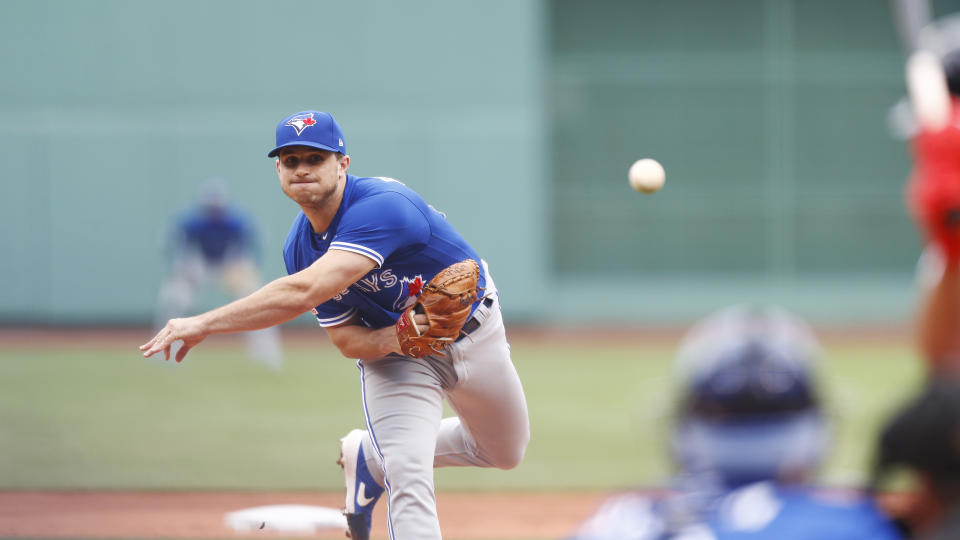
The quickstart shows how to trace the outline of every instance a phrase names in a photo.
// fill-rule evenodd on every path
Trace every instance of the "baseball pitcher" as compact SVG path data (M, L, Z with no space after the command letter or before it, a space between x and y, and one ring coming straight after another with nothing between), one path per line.
M267 156L276 159L276 170L284 193L301 207L285 242L284 257L290 275L273 281L247 297L195 317L172 320L142 348L146 357L161 352L168 358L173 342L184 341L175 358L179 361L209 334L259 329L282 323L310 309L344 356L358 360L366 429L349 432L341 441L340 458L346 481L345 513L353 540L369 538L373 508L383 493L387 493L388 517L386 528L391 539L441 539L434 495L433 467L466 466L513 468L521 462L529 439L529 421L523 389L511 359L500 310L499 296L487 265L440 212L397 179L358 177L346 173L350 163L341 129L329 113L305 110L281 120L276 129L276 145ZM442 419L444 398L458 415Z

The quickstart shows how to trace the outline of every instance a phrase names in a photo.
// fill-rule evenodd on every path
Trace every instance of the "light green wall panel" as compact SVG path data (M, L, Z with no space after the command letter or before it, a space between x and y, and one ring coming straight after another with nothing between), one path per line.
M263 269L268 279L282 275L281 244L297 208L279 191L272 162L265 157L277 121L292 111L315 107L333 112L344 127L354 174L392 176L407 183L444 211L490 263L511 321L688 321L721 304L744 300L777 302L822 320L907 319L912 306L911 273L921 244L903 208L902 186L910 164L906 146L887 133L886 112L903 93L902 60L888 6L869 0L628 0L364 1L345 3L297 0L276 4L253 0L4 1L0 21L0 159L4 164L0 195L0 321L54 323L149 322L165 263L161 243L171 219L191 200L200 181L215 175L228 180L232 196L261 226ZM648 198L628 191L625 173L633 159L654 156L668 168L667 186ZM936 1L937 12L960 11L960 1Z
M907 147L887 130L887 111L904 94L903 57L888 5L866 0L625 1L582 2L563 0L552 2L549 100L552 144L552 261L570 302L590 304L576 313L596 320L686 321L722 304L747 301L780 303L818 320L907 320L915 293L909 285L921 243L903 203L903 185L910 165ZM658 158L667 169L667 186L657 195L640 196L627 189L626 170L640 157Z
M282 275L281 245L297 209L279 190L272 161L266 158L276 122L290 112L310 108L331 110L344 128L354 174L397 176L444 210L492 264L499 283L521 312L536 304L546 251L544 244L542 70L544 50L541 2L364 1L358 2L291 1L280 4L249 1L40 1L5 1L0 19L0 69L7 75L0 89L0 156L6 166L0 220L4 232L0 270L0 319L10 322L149 322L165 264L160 246L171 219L190 202L200 181L213 175L227 179L234 200L256 218L262 228L264 274L270 278Z

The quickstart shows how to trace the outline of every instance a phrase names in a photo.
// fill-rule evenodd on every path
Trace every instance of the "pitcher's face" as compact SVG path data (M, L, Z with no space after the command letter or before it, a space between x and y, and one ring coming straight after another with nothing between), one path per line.
M302 206L316 207L322 206L336 193L339 182L345 178L349 162L349 157L341 154L306 146L292 146L281 149L277 161L277 170L283 191L290 198Z

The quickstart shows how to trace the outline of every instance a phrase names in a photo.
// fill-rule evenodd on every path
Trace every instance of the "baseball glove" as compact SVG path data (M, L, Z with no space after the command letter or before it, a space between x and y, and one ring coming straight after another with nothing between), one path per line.
M417 358L440 352L459 337L460 331L470 315L472 305L478 296L479 267L475 260L468 259L447 267L434 276L423 288L416 303L402 314L396 322L397 335L401 350L406 355ZM414 314L426 314L429 328L421 334L414 321Z

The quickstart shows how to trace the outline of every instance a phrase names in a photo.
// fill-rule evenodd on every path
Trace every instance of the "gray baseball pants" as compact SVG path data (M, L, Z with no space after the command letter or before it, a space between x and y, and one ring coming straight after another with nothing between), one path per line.
M424 540L441 539L434 492L433 467L464 466L514 468L521 462L530 436L528 413L522 386L511 360L498 300L494 294L492 306L481 304L473 314L481 324L476 330L449 346L445 353L419 359L395 356L358 362L361 371L363 407L367 423L367 435L362 444L368 467L377 482L387 489L388 530L391 540ZM456 417L442 418L444 397L456 413Z

